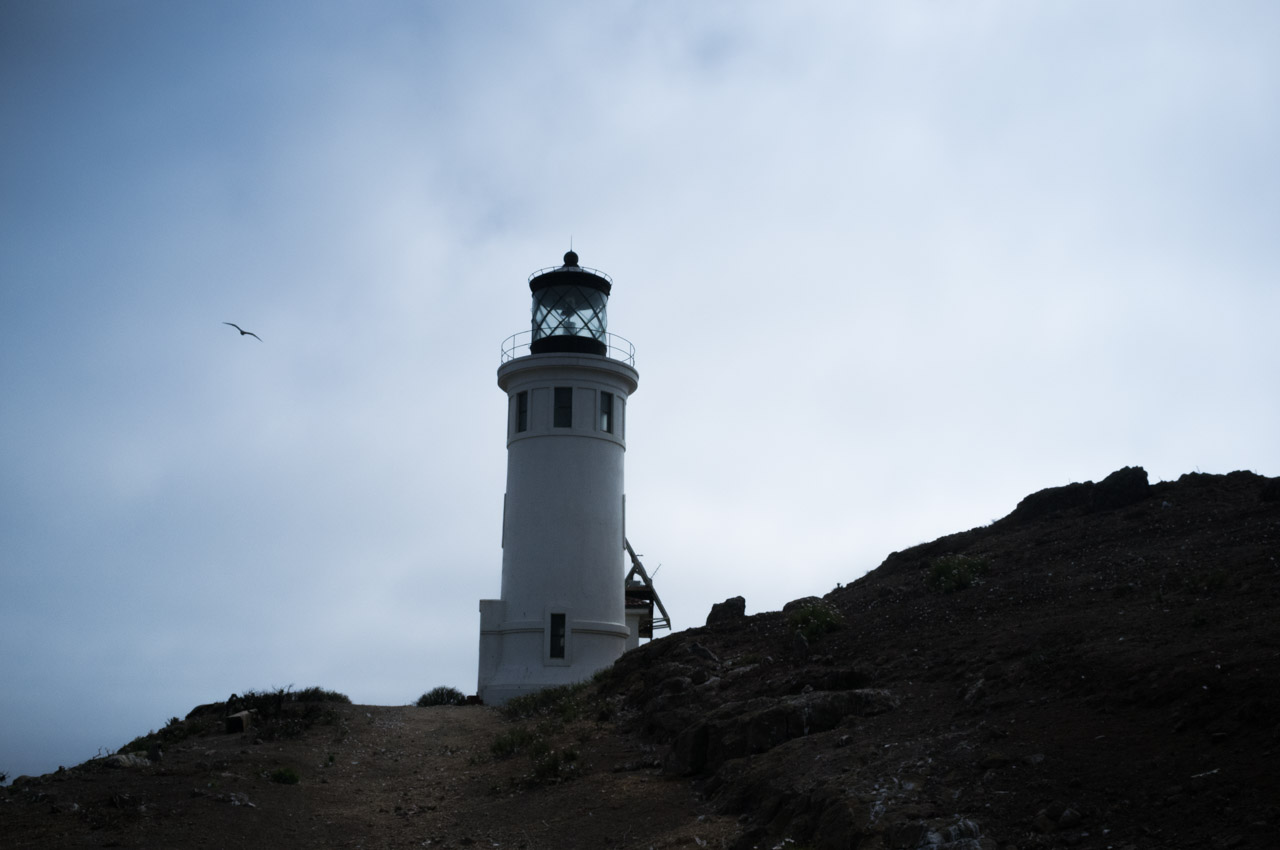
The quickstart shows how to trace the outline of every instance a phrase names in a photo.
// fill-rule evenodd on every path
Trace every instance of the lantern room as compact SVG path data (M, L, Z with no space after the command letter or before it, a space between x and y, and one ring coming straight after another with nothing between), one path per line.
M532 332L531 353L584 353L605 355L608 349L606 308L612 282L604 272L579 266L577 253L570 251L564 255L564 265L538 271L531 275L529 284L532 295Z

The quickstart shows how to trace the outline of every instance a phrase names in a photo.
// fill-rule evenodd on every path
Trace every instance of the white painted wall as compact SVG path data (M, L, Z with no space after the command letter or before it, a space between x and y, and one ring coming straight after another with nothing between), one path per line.
M498 370L498 384L508 395L508 459L503 532L501 600L482 600L478 694L486 703L495 704L548 686L576 682L613 663L627 647L628 631L624 602L624 470L626 402L639 380L634 368L605 356L555 353L530 355L507 362ZM554 387L573 387L572 427L553 427ZM566 614L567 629L564 659L551 657L550 617L556 613ZM600 429L600 392L613 393L613 434ZM516 432L517 394L529 393L528 430Z

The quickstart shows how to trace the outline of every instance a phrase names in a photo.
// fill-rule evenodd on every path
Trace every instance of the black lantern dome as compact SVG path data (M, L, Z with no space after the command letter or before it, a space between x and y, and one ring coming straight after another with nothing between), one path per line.
M529 284L532 295L532 339L529 351L533 354L555 352L582 353L604 355L608 352L606 310L612 282L605 273L578 265L578 254L572 251L564 254L564 265L536 272L530 277Z

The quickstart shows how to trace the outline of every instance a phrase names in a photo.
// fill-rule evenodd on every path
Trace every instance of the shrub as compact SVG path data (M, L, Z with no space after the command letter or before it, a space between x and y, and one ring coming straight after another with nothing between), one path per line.
M438 686L423 694L414 705L424 707L444 705L460 705L464 703L466 698L462 692L454 688L446 686Z
M929 571L927 582L930 587L945 594L961 590L975 583L981 576L986 574L989 568L989 562L984 558L955 554L949 554L934 559Z
M293 692L290 686L269 691L247 691L241 696L232 696L227 702L212 706L224 715L244 710L253 711L256 734L265 740L273 740L297 737L317 723L333 724L337 720L337 712L325 705L334 703L351 704L351 699L344 694L315 687Z
M336 702L344 704L351 704L351 699L346 695L339 692L327 690L322 688L313 686L299 691L292 692L291 697L293 702Z
M502 759L509 758L523 751L535 749L535 743L541 741L533 732L523 727L518 727L500 735L491 743L490 749L495 758ZM546 746L545 742L541 742L541 749L545 750Z
M226 711L231 712L237 710L255 710L263 717L271 717L286 712L288 705L301 703L310 706L318 703L331 702L351 704L350 698L344 694L314 686L297 691L292 691L292 686L266 691L249 690L239 697L233 696L226 705Z
M837 609L829 603L820 601L798 607L788 612L786 618L790 627L801 634L809 642L823 635L841 628L844 624L843 618Z
M591 719L606 720L612 711L608 703L596 696L591 681L547 688L511 700L502 706L501 713L510 721L532 721L533 729L525 725L515 726L495 739L489 749L496 759L506 759L521 753L530 759L532 770L524 779L524 784L553 783L568 780L577 774L578 751L571 746L553 747L553 741L572 723ZM591 738L585 724L575 727L578 740L583 743Z
M576 769L578 754L574 748L565 748L560 750L548 750L543 753L533 756L533 776L535 780L544 782L564 780L570 778Z
M271 781L281 784L298 784L300 780L299 774L291 768L279 768L271 774Z

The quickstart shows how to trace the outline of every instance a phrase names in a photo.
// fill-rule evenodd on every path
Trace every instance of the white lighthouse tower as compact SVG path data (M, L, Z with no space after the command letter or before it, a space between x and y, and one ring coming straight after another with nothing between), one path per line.
M625 530L624 458L627 401L639 383L631 344L607 331L606 306L613 282L604 272L579 266L577 254L568 252L563 265L533 272L528 281L532 296L532 328L507 340L497 377L499 387L508 394L507 438L508 460L502 536L501 599L480 601L478 697L490 705L547 687L580 681L619 658L635 631L634 617L628 618L624 576Z

